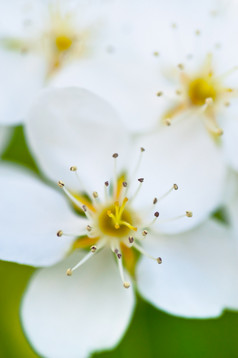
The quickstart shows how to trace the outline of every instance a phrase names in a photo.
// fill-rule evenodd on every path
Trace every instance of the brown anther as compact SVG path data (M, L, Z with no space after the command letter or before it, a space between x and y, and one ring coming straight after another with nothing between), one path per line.
M145 150L146 149L142 147L140 148L141 152L144 152Z
M64 182L60 180L59 182L58 180L58 186L61 188L65 187L64 186Z
M86 205L82 205L82 209L85 213L87 210L87 209Z
M133 244L132 243L134 242L134 238L131 236L130 235L128 239L129 243Z
M170 118L166 118L164 121L164 123L168 126L172 125L171 124L171 119Z
M129 288L130 287L130 283L128 282L124 282L123 284L124 288Z
M143 183L144 182L144 178L140 178L137 180L141 183Z
M70 269L66 269L68 270L66 272L67 276L72 276L72 269L68 268Z
M90 247L90 250L93 254L97 249L98 248L94 245Z
M159 216L159 212L158 211L154 213L154 215L157 219Z
M190 211L186 211L186 216L188 217L192 217L193 215L194 214Z
M159 97L161 97L163 94L163 92L161 91L159 91L155 94Z
M106 182L104 183L107 188L109 186L109 182L108 181L104 181Z
M156 259L158 264L162 264L162 259L163 258L159 257Z
M181 62L180 64L179 62L178 67L180 70L184 70L184 66Z
M173 188L174 190L178 190L178 185L177 184L173 184Z
M115 254L118 254L119 252L118 248L117 250L116 248L114 251Z
M145 229L142 233L143 236L146 236L148 233L147 229L146 231Z
M159 200L155 197L153 200L153 204L155 205L158 201Z
M119 258L120 260L122 256L119 252L117 255L118 260Z
M93 197L96 198L98 198L98 194L95 190L93 193Z
M128 183L127 185L127 182L123 181L125 182L122 183L123 187L127 187Z
M89 225L88 224L86 228L88 232L91 232L92 231L92 227Z
M77 171L77 167L75 166L71 166L70 169L70 171L75 171L73 172Z
M112 156L113 158L117 158L118 157L118 153L114 153Z
M63 231L61 230L60 230L57 232L57 236L60 237L63 235Z

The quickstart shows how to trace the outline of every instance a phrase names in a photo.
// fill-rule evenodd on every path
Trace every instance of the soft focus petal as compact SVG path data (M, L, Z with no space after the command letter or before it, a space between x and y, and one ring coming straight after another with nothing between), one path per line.
M158 221L158 229L167 232L173 232L194 226L203 220L221 204L225 184L226 170L219 147L205 129L203 124L199 118L195 117L189 117L150 135L139 138L138 143L146 149L145 157L141 166L139 176L145 177L144 189L137 198L144 202L163 195L175 183L178 185L179 189L157 204L157 208L161 215ZM185 211L193 211L193 217L174 221L163 225L162 221L185 213Z
M8 127L2 126L0 126L0 154L2 153L6 146L10 137L10 136L12 129Z
M237 274L238 270L237 253L234 237L229 229L225 226L214 221L209 221L198 228L184 234L169 236L158 236L145 242L145 247L150 253L157 254L162 257L163 261L162 265L158 267L154 261L149 261L145 257L140 261L138 269L138 283L139 289L144 298L148 300L156 306L170 313L187 317L211 317L219 315L230 303L234 297L237 297Z
M224 152L227 160L231 167L237 171L238 171L238 154L237 156L238 150L238 115L234 114L234 118L229 118L229 121L225 118L224 118L226 122L224 124L224 136L223 140L224 146Z
M68 88L64 89L59 89L44 91L33 106L28 116L26 126L26 133L29 145L41 169L47 176L53 180L63 179L67 185L79 189L77 181L69 171L69 167L73 165L77 166L81 177L85 183L87 188L99 191L103 187L105 180L110 180L113 173L113 165L112 154L118 152L120 156L120 163L124 163L123 159L128 155L128 135L111 106L99 97L83 89L77 88ZM94 186L96 185L100 186L100 188Z
M116 264L111 253L103 251L99 253L83 266L74 272L72 277L67 277L65 272L68 267L74 265L84 254L77 252L56 266L38 271L31 280L23 300L21 312L24 329L30 341L38 352L44 356L61 358L83 358L88 356L90 352L103 349L109 349L115 346L123 335L130 320L134 304L133 290L123 288L117 270Z
M56 232L64 226L65 231L76 233L82 228L83 220L72 212L66 201L60 194L37 179L34 175L27 171L13 166L9 164L2 164L0 168L0 198L1 233L0 246L0 259L10 261L36 266L47 266L55 263L64 257L70 248L72 242L70 238L60 238L56 236Z
M45 64L39 57L32 55L16 54L0 51L0 59L1 63L0 72L1 79L0 90L0 123L7 125L15 124L23 121L31 103L34 99L37 93L43 85L45 70Z

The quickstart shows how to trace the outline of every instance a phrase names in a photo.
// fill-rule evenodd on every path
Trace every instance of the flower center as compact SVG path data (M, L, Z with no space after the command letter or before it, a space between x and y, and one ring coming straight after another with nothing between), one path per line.
M69 36L64 35L60 35L55 38L55 44L58 50L58 51L63 52L68 50L71 46L73 41L72 40Z
M217 92L216 87L210 77L204 78L200 77L202 78L196 78L189 83L188 88L188 96L190 100L191 103L196 106L200 106L205 104L207 99L207 98L211 98L214 102L217 96Z
M127 236L129 236L131 230L137 231L137 228L131 225L132 220L132 216L131 211L125 208L128 198L124 198L121 207L118 200L113 205L104 208L100 213L98 217L98 226L103 234L115 237L120 238Z

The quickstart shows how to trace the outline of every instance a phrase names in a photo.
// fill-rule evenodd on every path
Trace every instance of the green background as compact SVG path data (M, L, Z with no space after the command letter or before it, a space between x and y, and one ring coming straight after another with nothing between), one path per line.
M137 306L131 323L124 337L115 350L93 355L96 358L142 357L149 358L163 357L168 358L179 357L225 358L238 357L238 336L237 332L238 322L238 313L232 312L225 312L222 317L210 320L190 320L171 316L156 309L138 297L137 302ZM0 295L0 358L35 358L39 356L34 352L25 338L21 328L18 312L22 294L27 284L29 278L34 271L31 267L5 262L0 262L0 276L1 280ZM3 155L3 159L15 161L27 166L36 171L38 171L27 149L25 142L22 128L19 127L14 130L11 142Z

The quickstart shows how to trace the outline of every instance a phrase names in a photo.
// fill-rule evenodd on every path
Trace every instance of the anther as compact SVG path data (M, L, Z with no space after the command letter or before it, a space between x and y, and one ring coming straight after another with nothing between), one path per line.
M123 284L124 288L129 288L130 287L130 283L128 282L124 282Z
M115 254L118 254L119 252L118 248L117 250L116 248L114 251Z
M177 184L173 184L173 188L174 190L178 190L178 185Z
M61 230L60 230L57 232L57 236L60 237L63 235L63 231Z
M159 216L159 212L158 211L154 213L154 215L157 219Z
M163 92L161 91L159 91L155 94L159 97L161 97L163 94Z
M146 150L142 147L140 148L141 152L144 152Z
M137 180L141 183L143 183L144 182L144 178L140 178Z
M86 228L88 232L91 232L92 231L92 227L89 225L88 224Z
M180 64L179 62L178 67L180 70L184 70L184 66L181 62Z
M119 252L117 255L118 260L119 258L120 260L122 256Z
M145 237L148 233L148 231L147 230L143 230L142 235Z
M170 118L166 118L164 121L165 125L170 126L171 124L171 119Z
M186 211L186 216L188 217L192 217L193 215L194 214L190 211Z
M122 184L124 188L125 187L126 188L128 184L126 184L128 183L124 181Z
M61 188L63 188L65 184L64 183L64 182L60 180L59 182L58 180L58 186Z
M156 259L158 264L162 264L162 259L163 258L159 257Z
M95 190L93 193L93 196L95 199L98 198L98 194Z
M90 247L90 250L93 254L97 249L98 248L94 245Z
M70 269L66 269L68 270L66 272L67 276L72 276L72 269L68 268Z
M108 181L104 181L106 182L104 183L107 188L109 186L109 182Z
M114 153L112 156L113 158L117 158L118 157L118 153Z
M77 167L75 166L71 166L70 169L70 171L74 171L73 172L77 171Z
M158 201L159 200L155 197L153 201L154 206Z
M131 245L134 241L134 238L131 236L129 236L128 240Z
M87 210L87 209L86 205L83 204L82 207L82 209L85 213Z

